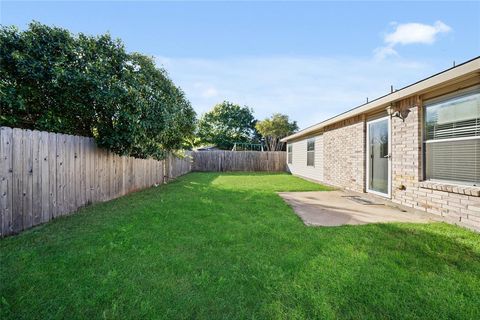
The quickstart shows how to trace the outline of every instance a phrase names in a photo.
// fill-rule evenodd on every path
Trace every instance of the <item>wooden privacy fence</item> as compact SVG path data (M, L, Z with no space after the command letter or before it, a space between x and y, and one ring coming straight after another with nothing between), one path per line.
M185 151L183 157L178 157L170 155L164 160L166 169L167 169L165 179L166 177L165 183L187 173L191 171L192 167L192 151Z
M3 236L19 232L34 226L73 212L81 207L92 203L105 201L173 179L191 170L191 157L179 158L169 155L166 160L142 159L118 155L96 147L93 139L89 138L69 135L0 127L0 235Z
M258 171L283 172L287 170L286 163L286 152L269 152L247 151L198 151L193 153L193 162L192 171L211 171L215 172L234 171Z

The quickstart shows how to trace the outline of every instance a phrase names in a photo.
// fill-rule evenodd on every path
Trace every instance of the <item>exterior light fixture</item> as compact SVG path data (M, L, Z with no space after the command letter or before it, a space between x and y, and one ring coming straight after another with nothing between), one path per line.
M403 123L404 122L410 112L410 110L408 109L398 110L396 111L393 103L386 108L387 114L391 118L396 117L402 119Z

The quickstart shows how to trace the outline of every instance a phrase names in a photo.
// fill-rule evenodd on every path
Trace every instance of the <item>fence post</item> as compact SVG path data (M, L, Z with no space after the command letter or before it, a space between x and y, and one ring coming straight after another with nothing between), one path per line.
M166 156L163 162L163 182L164 184L168 183L169 175L169 169L170 165L169 164L169 151L168 153L167 151Z

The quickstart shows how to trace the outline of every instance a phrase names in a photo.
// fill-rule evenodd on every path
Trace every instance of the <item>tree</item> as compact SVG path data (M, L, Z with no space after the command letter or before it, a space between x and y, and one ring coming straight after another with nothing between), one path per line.
M245 106L244 107L225 101L214 106L212 110L202 115L198 124L198 135L203 144L213 144L222 149L231 149L235 143L251 143L255 136L255 125L256 121L253 115L253 110Z
M199 121L195 120L195 130L191 134L183 136L183 146L182 144L183 149L187 150L191 150L198 147L202 146L202 142L197 133L198 133L198 122Z
M283 142L279 140L293 133L298 130L298 126L296 122L297 121L289 122L289 116L278 113L274 113L271 118L268 118L262 121L257 122L256 128L265 140L268 151L279 151L284 150L285 147Z
M74 35L67 30L43 25L37 22L32 22L27 30L21 31L14 27L0 27L0 125L94 137L98 145L123 155L162 158L164 151L181 147L184 135L191 135L194 129L195 112L181 90L169 79L165 70L157 68L152 58L136 53L127 53L122 42L118 40L114 40L107 34L94 37L82 34Z

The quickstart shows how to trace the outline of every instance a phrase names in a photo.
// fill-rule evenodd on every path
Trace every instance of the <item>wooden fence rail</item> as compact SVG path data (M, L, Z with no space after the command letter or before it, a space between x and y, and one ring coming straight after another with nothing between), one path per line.
M92 138L4 127L0 127L0 236L16 233L60 216L67 215L88 204L105 201L173 179L191 170L191 157L179 158L170 155L163 161L120 156L97 147Z
M284 172L287 170L286 165L286 152L269 152L247 151L198 151L193 153L193 162L192 171L211 171L215 172L234 171L257 171L280 172Z

